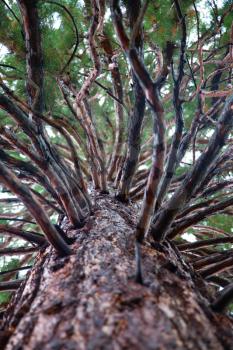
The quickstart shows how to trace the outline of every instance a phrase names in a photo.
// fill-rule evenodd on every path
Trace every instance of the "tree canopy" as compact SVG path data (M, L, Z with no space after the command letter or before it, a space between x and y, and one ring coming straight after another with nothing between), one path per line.
M233 206L232 148L233 98L232 72L233 64L233 6L231 0L216 1L192 0L183 1L173 0L156 1L52 0L1 0L0 5L0 152L0 258L1 266L0 299L3 309L13 291L17 289L26 272L32 267L37 251L49 243L62 255L70 254L70 240L62 230L62 222L65 217L73 227L80 228L87 224L94 211L95 193L100 192L115 197L124 203L131 203L139 210L135 232L135 239L137 263L136 281L143 284L140 253L141 245L148 244L158 246L171 239L184 257L202 277L219 288L229 286L232 280Z

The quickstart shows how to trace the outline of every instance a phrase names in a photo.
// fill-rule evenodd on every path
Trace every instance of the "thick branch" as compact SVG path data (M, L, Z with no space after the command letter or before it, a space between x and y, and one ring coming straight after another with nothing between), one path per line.
M24 255L34 253L38 251L39 249L38 245L37 247L24 247L12 248L8 248L0 249L0 256L1 256L10 255L8 256L16 255L16 256L20 255Z
M169 152L168 159L166 163L166 168L160 183L155 209L159 208L167 192L169 186L173 177L175 170L178 164L180 159L177 155L182 138L183 126L184 125L183 118L183 111L182 104L183 102L180 97L181 87L181 83L184 76L185 57L186 41L186 25L184 16L182 14L178 0L174 1L176 8L178 17L181 24L181 28L182 34L180 48L180 54L178 67L177 76L173 76L174 81L173 98L173 103L175 111L175 132L172 140L172 144Z
M44 107L43 94L43 60L41 42L41 35L40 30L38 13L37 6L38 0L18 0L19 7L22 15L25 37L26 53L27 75L28 78L27 83L27 90L29 98L29 103L31 107L39 112L42 112Z
M221 312L225 310L230 303L232 303L233 299L233 283L228 286L225 287L219 294L216 299L212 304L211 306L214 311Z
M18 289L21 284L24 280L23 279L21 280L16 280L5 282L0 282L0 291L14 291Z
M35 197L28 189L25 185L21 184L15 175L8 169L5 166L1 161L0 163L0 180L7 188L18 196L27 208L30 213L35 219L42 230L45 234L48 240L54 247L58 252L66 255L70 253L70 249L63 239L52 224L44 211Z
M129 48L129 40L125 32L122 22L122 16L118 5L118 1L114 0L111 3L111 7L114 25L121 45L140 84L148 103L151 107L154 121L153 132L154 139L152 165L146 188L142 207L139 220L137 225L136 234L137 240L142 241L149 227L154 207L157 188L162 174L163 168L165 149L165 134L164 114L163 107L160 100L158 88L159 88L159 84L154 83L139 56L136 48Z
M35 243L39 245L41 245L45 243L46 241L43 235L36 233L37 232L24 231L17 228L5 225L0 224L0 233L16 236L21 238L31 243Z
M233 243L233 237L220 237L222 238L205 239L207 240L203 239L203 240L191 243L187 243L181 244L178 245L178 249L181 251L190 250L194 250L203 247L207 247L213 245L228 243Z
M226 102L222 114L219 119L215 132L210 140L209 145L196 162L193 168L186 176L183 182L172 197L167 203L152 228L152 234L155 240L160 241L164 239L168 230L178 213L183 209L185 204L190 200L195 190L201 181L206 175L210 167L216 159L225 142L232 127L233 121L233 95Z
M205 278L219 273L227 270L228 269L232 268L233 260L233 258L232 257L228 257L230 258L227 258L223 261L212 265L208 268L204 269L200 271L199 272L203 278Z
M173 229L172 227L170 231L168 231L168 235L169 239L172 239L177 235L182 232L189 227L194 225L201 221L207 217L216 213L228 207L233 205L233 197L229 198L216 204L210 205L204 209L203 209L196 213L181 220L181 222L176 222L174 223L174 227Z
M128 199L130 189L136 169L140 152L141 144L141 133L142 123L144 118L145 106L145 96L138 79L133 69L132 71L134 102L133 110L130 116L128 128L127 143L127 155L125 160L118 192L117 196L120 200L125 201ZM134 36L133 42L139 56L143 61L143 42L142 23L142 19L138 22L138 17L141 12L141 1L138 0L133 2L129 1L128 4L128 12L130 23L130 30L135 32L131 35ZM135 23L137 23L137 28L135 27Z

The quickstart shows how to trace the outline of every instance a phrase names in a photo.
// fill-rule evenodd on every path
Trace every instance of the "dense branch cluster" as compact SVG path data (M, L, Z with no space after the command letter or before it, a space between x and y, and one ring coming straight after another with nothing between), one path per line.
M0 286L1 291L18 289L20 280L15 280L16 274L27 266L31 268L31 262L37 251L49 243L62 255L70 254L69 239L58 224L65 216L72 227L78 229L87 224L94 210L93 195L94 191L116 196L116 199L126 203L130 201L140 206L135 232L136 254L140 260L140 246L149 243L155 246L167 240L173 240L179 250L195 271L212 284L227 288L213 307L218 311L232 295L231 281L232 275L232 233L218 227L210 220L220 216L223 220L232 218L233 199L232 160L233 93L232 82L233 54L233 25L227 27L233 10L232 4L228 3L221 9L214 8L215 21L207 28L202 29L197 8L199 2L185 5L177 0L169 2L169 14L174 38L161 39L163 27L157 16L161 9L149 1L125 1L123 5L118 1L93 0L74 5L66 1L20 0L11 8L4 0L0 5L8 23L17 22L20 39L12 44L12 40L0 36L0 40L20 63L16 67L7 61L10 54L6 54L0 66L0 129L0 183L2 190L0 220L1 249L0 256L19 255L18 267L3 276ZM57 61L55 56L46 60L43 46L44 37L54 30L42 16L50 18L56 11L67 19L73 42L68 51L61 45L60 63L51 68L49 60ZM137 275L138 281L142 283L141 268L139 261ZM81 20L77 21L75 6L79 7ZM59 48L57 33L54 41ZM187 237L194 238L194 242L186 241ZM48 100L51 93L53 101Z

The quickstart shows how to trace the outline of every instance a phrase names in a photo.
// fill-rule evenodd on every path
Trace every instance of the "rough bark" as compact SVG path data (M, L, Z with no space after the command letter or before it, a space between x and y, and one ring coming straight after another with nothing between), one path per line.
M81 230L72 230L67 224L63 227L69 234L77 239L72 246L72 255L64 258L58 257L50 246L38 254L36 264L16 293L2 321L1 340L1 349L11 350L21 349L25 350L40 349L46 350L59 349L71 350L84 349L185 349L219 350L233 348L233 324L231 319L221 314L212 312L208 304L212 302L212 297L201 277L193 273L191 267L186 265L179 253L168 243L159 246L158 250L148 245L142 247L143 269L145 280L144 287L134 282L134 264L133 231L136 219L136 212L133 207L125 206L109 196L99 195L96 199L95 214ZM209 301L202 296L202 291L209 296Z
M121 201L128 201L129 193L138 163L141 147L141 132L145 109L145 97L144 93L137 76L132 69L131 73L133 84L134 105L128 122L127 149L127 155L124 164L121 179L119 186L118 197ZM133 1L129 0L127 3L127 14L129 18L130 29L132 34L135 24L137 20L140 13L141 5L141 0ZM139 57L143 60L143 33L142 26L141 24L135 39L135 47L138 53Z
M225 106L220 117L214 133L211 138L208 146L199 158L191 170L187 174L183 182L166 204L157 219L151 230L153 238L159 241L163 240L174 219L190 200L193 194L202 180L208 173L208 171L217 159L218 156L222 148L225 144L233 124L233 96L231 96L225 101Z
M41 43L41 35L38 15L38 11L37 6L38 0L18 0L18 4L20 9L23 20L24 31L25 37L26 55L27 73L28 77L27 86L27 90L29 98L29 103L35 111L42 112L44 107L43 88L43 59Z

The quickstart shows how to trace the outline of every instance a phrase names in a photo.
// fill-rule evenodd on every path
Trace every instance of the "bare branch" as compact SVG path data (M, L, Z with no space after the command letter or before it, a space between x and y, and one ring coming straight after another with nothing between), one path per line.
M163 209L152 229L152 234L155 240L163 240L176 215L182 210L184 206L190 199L193 193L202 179L207 173L210 167L216 159L226 140L232 127L233 119L233 95L226 101L224 109L215 130L215 132L211 138L207 148L197 160L193 168L186 176L183 182Z
M22 278L21 280L17 280L6 282L0 282L0 291L14 291L18 289L23 281L24 281Z
M44 211L35 197L28 189L25 185L21 184L17 178L10 170L6 168L2 162L0 162L0 178L1 182L20 198L31 214L35 219L42 230L45 234L48 240L54 247L58 252L66 255L71 253L70 248L66 244L62 237L59 234L53 225L51 224L49 219Z
M233 301L233 283L224 288L219 294L216 299L211 305L212 309L217 312L221 312L225 310L229 304Z

